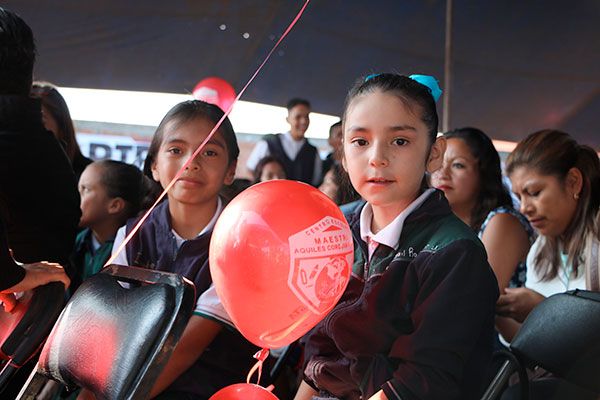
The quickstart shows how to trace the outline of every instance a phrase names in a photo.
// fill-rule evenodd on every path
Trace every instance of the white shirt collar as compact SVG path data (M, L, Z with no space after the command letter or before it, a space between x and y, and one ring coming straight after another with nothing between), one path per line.
M100 248L102 244L97 240L93 232L91 234L91 238L92 252L94 253Z
M214 215L205 227L201 231L197 236L200 236L209 231L213 229L215 225L217 220L221 213L223 208L221 197L219 195L218 199L217 208ZM171 230L176 240L178 249L186 240L179 235L173 228Z
M368 203L362 208L360 216L360 231L361 239L368 244L369 252L369 259L379 243L395 249L398 247L400 235L402 231L404 222L409 215L424 202L431 193L436 191L432 188L426 190L397 216L392 222L375 234L371 230L371 226L373 215L372 206Z
M298 141L293 138L291 134L291 131L288 131L283 134L284 141L285 140L291 143L292 143L297 146L301 147L304 143L306 140L305 136L302 140Z

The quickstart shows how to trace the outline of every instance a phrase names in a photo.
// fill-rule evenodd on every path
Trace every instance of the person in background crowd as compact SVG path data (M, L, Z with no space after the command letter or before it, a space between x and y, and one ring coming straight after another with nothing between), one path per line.
M110 160L104 160L95 162L87 166L83 172L79 181L79 190L81 198L81 212L80 227L86 228L78 234L72 259L79 281L73 283L73 291L80 282L99 272L110 257L115 236L118 230L130 218L136 216L139 211L144 192L143 175L137 167L122 162Z
M220 193L224 199L227 204L232 200L239 194L246 189L250 187L253 183L249 179L243 178L235 178L231 185L225 185L222 189Z
M27 24L15 13L0 7L0 301L6 311L12 310L18 303L13 293L30 290L50 282L62 282L66 288L71 282L63 267L68 267L68 260L74 244L80 213L76 181L68 159L57 140L43 127L40 101L29 97L35 56L35 49L33 33ZM18 370L2 393L2 398L16 398L34 362ZM24 264L19 265L15 260Z
M332 125L329 130L328 143L332 150L327 156L323 162L323 177L330 170L332 166L339 163L340 153L342 150L342 136L342 120Z
M285 168L287 179L302 181L316 186L321 182L322 172L322 162L317 149L306 140L305 134L310 122L309 116L311 109L310 103L305 99L293 98L287 104L288 115L286 119L290 126L290 131L273 135L266 135L264 139L258 142L249 157L246 164L249 171L253 175L259 161L266 156L271 155L282 161Z
M31 93L32 97L41 99L42 105L42 120L46 129L52 132L59 142L63 145L71 164L76 177L79 178L86 166L90 164L92 160L84 156L81 151L76 139L74 127L67 104L55 86L47 82L35 81L32 86Z
M356 201L361 198L351 185L345 172L341 164L335 163L327 172L324 177L322 184L319 186L319 190L324 193L338 205L342 205Z
M599 273L598 269L600 240L599 218L600 196L600 164L597 153L590 147L578 144L569 134L556 130L543 130L530 135L517 145L506 161L506 171L512 183L512 189L520 201L520 209L539 234L527 257L527 275L525 287L510 289L498 299L497 313L507 318L506 323L513 332L507 339L511 339L530 312L548 296L574 289L600 290ZM565 398L572 399L596 399L597 395L583 391L557 379L547 378L532 382L533 399Z
M512 199L503 183L499 156L490 138L479 129L467 127L451 131L443 134L447 141L443 167L431 175L431 182L434 187L443 191L454 213L477 233L485 246L489 262L496 275L501 294L508 287L520 287L524 285L526 274L525 259L534 238L534 233L526 218L512 207Z
M499 156L490 138L479 129L467 127L454 130L443 134L447 141L443 167L431 175L431 185L443 191L455 214L476 231L486 247L488 258L499 282L501 292L505 287L522 287L525 280L525 260L530 244L533 240L533 231L524 216L512 208L512 198L503 183Z
M258 162L254 172L253 183L257 183L271 180L282 179L286 179L287 177L283 163L277 158L273 156L266 156Z
M15 13L0 7L0 272L0 291L8 302L10 298L9 293L23 291L54 281L60 281L69 287L70 280L61 266L66 264L73 246L80 214L76 180L64 152L54 137L43 128L40 101L29 97L32 81L32 74L35 58L35 48L33 34L28 25ZM20 267L15 260L25 263Z

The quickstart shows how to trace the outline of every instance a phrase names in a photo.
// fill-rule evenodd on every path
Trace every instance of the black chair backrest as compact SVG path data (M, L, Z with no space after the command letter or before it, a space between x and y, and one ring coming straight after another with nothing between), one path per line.
M553 295L537 306L528 316L511 345L511 351L525 364L529 367L539 366L575 384L596 392L600 392L600 380L597 375L600 368L600 293L587 291L576 290L569 292Z
M5 312L0 307L0 359L10 360L11 364L21 366L37 353L52 328L64 305L65 288L63 284L58 282L53 282L24 293L14 310L10 313Z
M57 319L65 303L65 288L63 284L58 282L53 282L24 293L13 310L9 313L4 311L3 307L0 307L0 393L4 392L19 369L38 353ZM8 396L5 392L3 396Z
M193 309L195 298L193 284L179 275L139 268L111 265L82 283L65 308L49 337L40 357L38 372L62 383L68 387L82 387L93 391L98 399L118 399L145 398L148 394L185 327Z

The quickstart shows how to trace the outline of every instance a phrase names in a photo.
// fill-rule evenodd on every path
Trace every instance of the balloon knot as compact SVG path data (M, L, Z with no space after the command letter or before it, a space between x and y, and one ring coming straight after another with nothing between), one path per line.
M267 358L269 354L269 349L263 348L254 354L254 358L258 360L252 368L248 374L246 382L249 383L254 373L257 372L258 375L257 384L261 384L260 383L262 372L262 366L264 362Z
M269 349L264 348L255 353L253 357L258 360L264 362L267 358L269 354Z

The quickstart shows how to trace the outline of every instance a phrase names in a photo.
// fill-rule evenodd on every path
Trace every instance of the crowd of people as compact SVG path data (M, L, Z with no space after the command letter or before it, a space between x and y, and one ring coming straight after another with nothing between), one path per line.
M234 128L227 117L197 156L190 163L122 252L115 254L143 213L175 176L224 115L219 107L196 99L177 104L164 117L154 133L142 171L131 165L109 160L92 162L80 153L67 104L52 83L31 81L36 49L30 27L13 12L0 8L0 298L7 313L16 302L14 294L54 281L62 282L72 295L82 281L99 272L113 253L116 263L178 273L195 283L196 306L183 334L150 394L155 399L207 399L224 386L245 381L257 348L239 333L218 298L210 275L208 251L212 230L225 205L248 186L275 179L293 179L316 186L344 211L354 239L354 263L348 288L334 310L295 344L304 354L286 393L296 399L477 399L489 382L493 351L508 346L531 311L548 296L573 289L600 290L598 267L600 164L597 153L560 130L545 130L529 134L507 157L504 168L491 139L481 130L467 126L438 135L437 94L440 90L434 78L384 73L359 78L347 95L342 119L329 129L330 154L322 161L318 151L304 136L310 122L311 102L296 97L287 103L289 132L265 136L254 148L245 164L254 180L235 178L239 149ZM569 398L593 399L598 395L576 389ZM543 376L564 392L567 383L548 374ZM93 399L95 394L82 389L78 399ZM511 189L504 184L503 173L510 179Z

